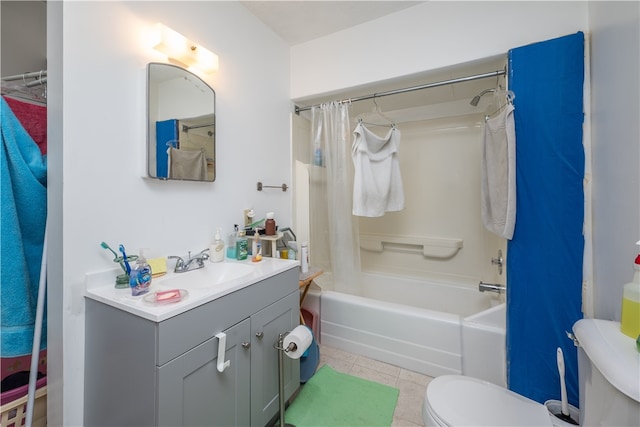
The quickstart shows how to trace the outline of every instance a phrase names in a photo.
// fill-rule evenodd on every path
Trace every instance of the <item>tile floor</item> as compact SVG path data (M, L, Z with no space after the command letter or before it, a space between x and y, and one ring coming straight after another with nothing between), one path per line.
M319 367L326 363L337 371L395 387L399 389L399 395L391 427L410 427L423 426L422 413L422 404L427 384L433 378L428 376L361 356L330 347L321 345Z

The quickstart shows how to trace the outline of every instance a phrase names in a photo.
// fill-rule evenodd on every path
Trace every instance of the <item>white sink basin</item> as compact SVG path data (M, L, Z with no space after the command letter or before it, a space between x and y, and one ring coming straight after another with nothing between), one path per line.
M192 289L217 287L223 284L246 276L254 272L255 266L248 264L229 262L214 263L206 262L205 267L199 269L181 273L174 273L165 278L157 279L157 284L165 288L179 288L188 290Z

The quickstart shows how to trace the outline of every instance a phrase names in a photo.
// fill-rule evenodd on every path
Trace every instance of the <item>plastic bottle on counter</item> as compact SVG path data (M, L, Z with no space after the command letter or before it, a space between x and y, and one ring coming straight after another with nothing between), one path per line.
M227 258L233 259L237 259L237 232L238 228L237 224L234 228L234 231L230 234L228 238L228 242L226 254Z
M632 338L637 339L640 335L640 254L638 254L634 263L634 272L632 281L624 286L621 311L621 320L620 329L622 333ZM640 241L635 244L640 245Z
M220 231L220 227L216 231L213 244L210 247L210 256L209 260L215 263L224 261L225 253L224 249L225 247L224 241L221 238Z
M246 260L248 257L248 240L246 236L246 232L243 230L239 230L236 242L236 260Z
M134 296L142 295L148 292L152 281L152 273L151 268L147 262L145 256L141 251L134 267L130 273L130 286L133 297Z
M271 236L275 235L276 233L276 224L274 218L274 213L272 212L268 212L267 214L266 212L265 230L265 234Z
M308 246L307 242L301 242L300 247L300 256L301 272L306 274L309 270L308 248Z

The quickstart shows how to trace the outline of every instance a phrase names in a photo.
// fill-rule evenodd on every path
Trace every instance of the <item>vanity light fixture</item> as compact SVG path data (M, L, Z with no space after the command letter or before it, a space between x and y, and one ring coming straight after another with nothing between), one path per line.
M160 23L156 23L156 39L153 44L153 48L164 54L169 58L182 64L188 67L195 67L207 73L210 73L218 70L218 56L200 45L188 39L181 34L170 28Z

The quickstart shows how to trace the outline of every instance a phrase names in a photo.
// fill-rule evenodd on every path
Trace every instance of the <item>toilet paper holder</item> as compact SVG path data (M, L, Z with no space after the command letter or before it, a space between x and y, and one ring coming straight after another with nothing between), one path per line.
M306 348L300 348L296 342L290 342L285 346L284 342L286 337L291 333L295 331L299 328L305 328L305 333L309 329L301 325L292 331L279 334L278 341L273 346L278 352L279 391L279 425L281 427L295 427L294 425L285 423L285 408L284 385L284 353L293 353L290 357L296 359L300 357L298 350L304 352L309 345L306 345Z

